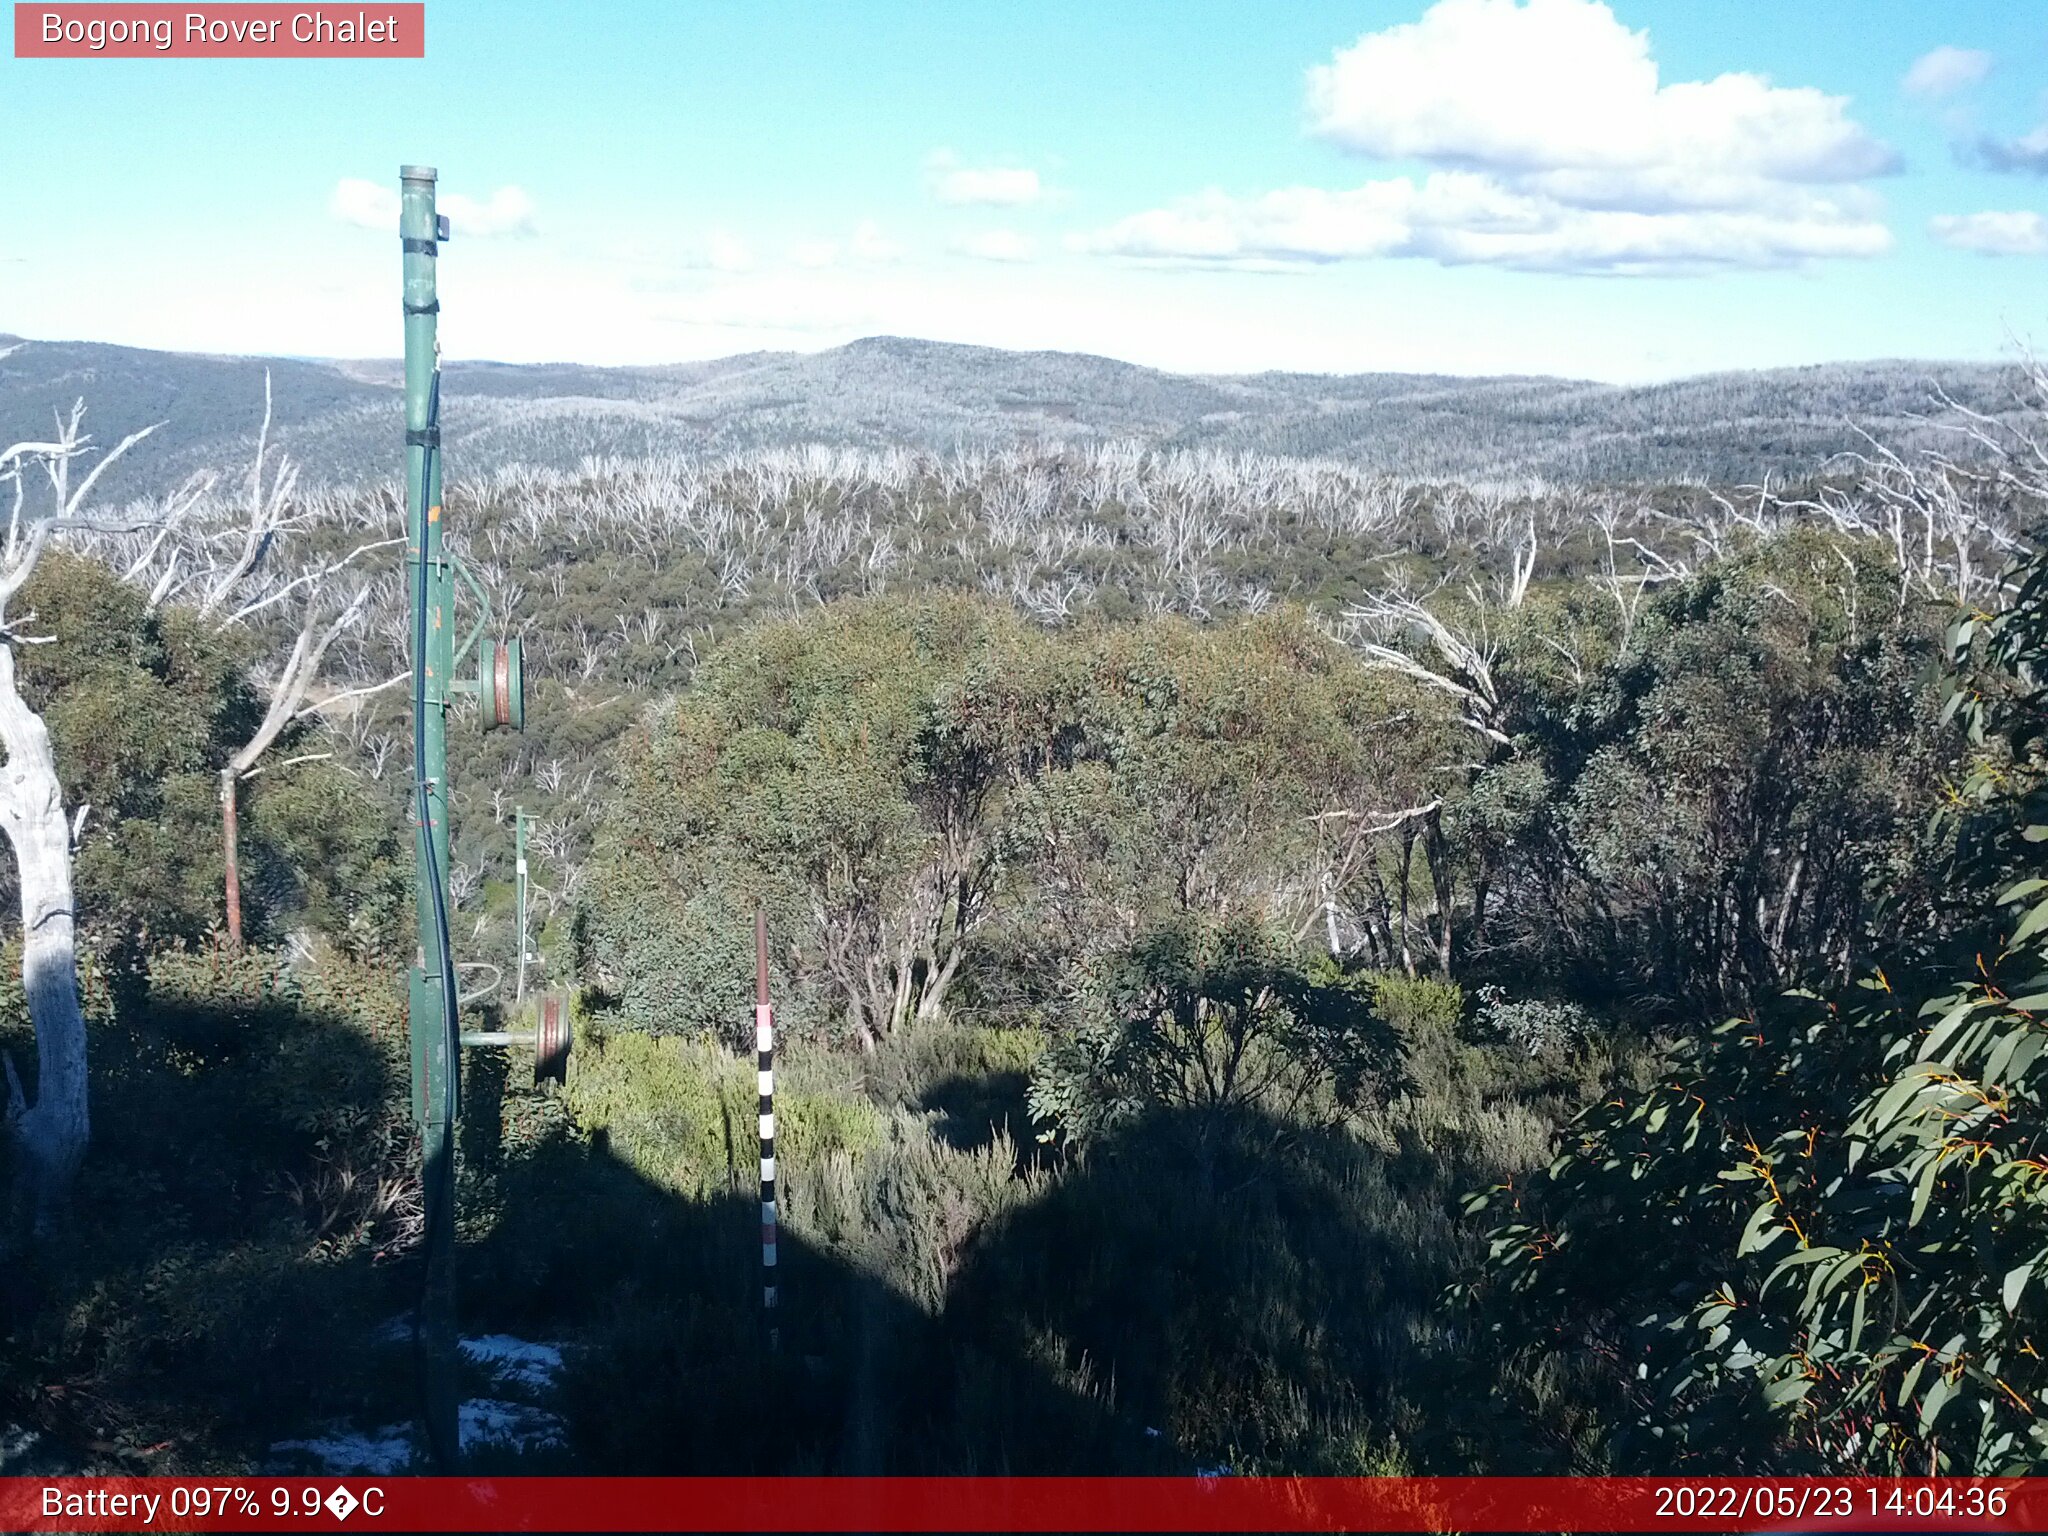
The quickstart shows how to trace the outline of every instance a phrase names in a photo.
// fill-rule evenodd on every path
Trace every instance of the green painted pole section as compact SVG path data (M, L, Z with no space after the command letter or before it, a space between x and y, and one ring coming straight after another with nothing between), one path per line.
M409 596L412 601L415 650L424 606L425 656L415 656L416 774L426 787L424 811L415 804L419 951L410 986L410 1031L415 1111L423 1132L426 1265L418 1341L422 1428L429 1451L443 1474L455 1472L460 1450L454 1288L454 1135L458 1062L449 1046L447 933L449 848L446 735L452 653L453 579L442 553L440 454L427 446L438 429L434 408L438 347L436 172L412 165L401 169Z

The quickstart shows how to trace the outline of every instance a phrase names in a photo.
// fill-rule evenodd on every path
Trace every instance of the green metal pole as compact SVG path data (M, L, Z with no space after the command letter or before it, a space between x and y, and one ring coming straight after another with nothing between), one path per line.
M454 1118L457 1102L458 1055L450 1046L450 964L446 732L453 639L453 577L442 551L440 454L438 439L437 242L441 231L435 208L435 170L409 165L401 168L409 573L413 617L416 804L416 873L419 949L410 987L410 1031L415 1111L423 1132L426 1269L418 1326L422 1427L429 1450L443 1473L455 1472L460 1450L454 1295Z

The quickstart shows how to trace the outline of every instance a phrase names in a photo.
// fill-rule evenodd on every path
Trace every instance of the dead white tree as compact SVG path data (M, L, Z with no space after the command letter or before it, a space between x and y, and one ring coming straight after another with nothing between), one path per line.
M272 558L282 537L302 519L294 498L299 468L281 451L269 465L273 404L271 377L266 369L264 409L239 527L226 535L202 532L171 552L152 597L196 590L195 608L221 631L248 624L282 605L299 604L300 620L285 660L263 680L268 697L260 725L218 770L223 840L225 921L229 943L240 947L244 930L239 872L239 784L263 771L258 765L291 725L308 715L398 684L405 674L307 702L331 646L361 621L375 589L351 570L362 557L405 541L389 538L368 541L336 559L312 561L293 573L272 574L279 562ZM140 577L164 540L160 535L146 555L129 568L131 577ZM305 754L290 761L307 761L324 754Z
M1452 700L1462 724L1478 738L1476 758L1442 763L1434 770L1470 783L1490 765L1507 760L1516 749L1496 670L1503 649L1496 616L1524 603L1537 561L1538 541L1533 524L1513 552L1511 572L1498 582L1492 602L1476 582L1467 581L1462 609L1451 616L1398 581L1387 590L1369 593L1346 610L1338 632L1369 667L1397 675ZM1447 975L1452 967L1455 867L1445 828L1443 798L1432 795L1427 802L1377 816L1363 834L1371 843L1389 837L1394 845L1392 882L1395 910L1383 916L1381 927L1404 968L1414 969L1408 939L1415 854L1420 851L1430 884L1431 911L1426 914L1438 968ZM1473 885L1472 910L1475 935L1485 926L1487 879L1483 865ZM1378 882L1371 861L1363 867Z
M261 723L247 741L233 753L219 771L219 794L222 810L226 923L229 942L239 947L243 939L239 861L239 784L260 772L259 762L291 724L332 701L307 706L304 701L329 649L340 635L358 621L372 591L368 584L360 584L332 616L324 616L321 604L309 600L291 651L270 683L270 699Z
M1493 746L1509 747L1512 739L1500 729L1501 701L1494 674L1501 644L1487 623L1488 608L1475 602L1468 625L1454 626L1424 601L1398 586L1386 591L1370 593L1346 610L1340 632L1370 666L1400 675L1457 700L1463 723ZM1526 591L1527 579L1518 561L1518 577L1513 583L1517 596Z
M7 755L0 769L0 825L15 856L23 933L23 986L36 1043L36 1090L31 1103L11 1055L0 1057L7 1083L6 1122L16 1155L15 1205L37 1233L46 1231L64 1207L88 1143L87 1042L78 989L72 860L88 807L68 816L47 727L16 686L16 647L48 640L26 632L35 615L8 612L56 535L74 530L129 531L80 516L82 507L101 475L154 427L131 434L100 459L75 490L70 483L71 464L89 449L80 401L49 442L19 442L0 452L0 482L12 486L12 512L0 565L0 743ZM31 465L43 467L56 494L52 513L24 526L25 477Z

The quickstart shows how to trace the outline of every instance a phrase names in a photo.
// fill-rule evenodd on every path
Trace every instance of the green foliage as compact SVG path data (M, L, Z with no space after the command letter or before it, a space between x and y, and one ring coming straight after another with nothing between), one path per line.
M18 648L19 683L25 700L42 713L51 735L57 770L70 806L90 806L74 870L83 931L108 952L131 959L146 937L159 943L199 939L216 920L222 903L222 858L216 773L237 740L255 729L259 710L243 676L248 655L181 608L149 609L146 594L119 579L100 562L56 550L44 556L18 602L53 643Z
M151 947L199 943L220 920L224 901L224 851L218 775L231 753L253 734L263 709L247 681L255 646L245 637L222 634L191 610L172 604L160 608L98 561L54 549L43 557L20 600L52 643L17 648L23 697L45 717L68 805L88 808L73 871L85 939L123 968L141 965ZM308 762L258 777L245 786L240 835L247 931L258 942L308 921L359 952L387 953L402 937L410 887L409 844L399 816L331 762ZM290 732L278 753L290 757Z
M867 1045L958 1008L1036 1025L1061 1009L1077 967L1175 912L1300 922L1347 852L1330 827L1422 774L1423 732L1384 728L1427 707L1411 688L1372 675L1295 616L1202 631L1177 621L1045 633L986 603L949 600L846 604L740 635L708 659L688 695L656 711L621 763L623 794L608 816L585 920L594 971L628 1023L667 1032L730 1032L748 1015L751 908L760 900L771 914L777 1003L800 1031L842 1027Z
M678 1031L744 1019L751 995L751 945L740 940L756 902L766 902L778 942L775 956L796 1025L830 1010L869 1044L916 1016L940 1012L1003 855L999 799L1018 745L1009 717L1029 707L1028 630L1003 612L955 600L919 606L851 605L803 622L764 627L723 650L682 704L660 713L625 765L626 791L598 857L611 878L589 917L596 967L636 1023ZM699 955L679 976L673 963L679 946Z
M1587 614L1559 625L1542 617L1551 600L1536 600L1524 624L1551 628L1516 640L1501 674L1517 750L1479 775L1459 828L1500 900L1490 941L1549 973L1561 990L1598 1004L1617 997L1666 1018L1702 1001L1734 1008L1822 974L1844 981L1878 938L1926 922L1933 898L1922 834L1944 767L1936 736L1938 620L1908 589L1888 549L1815 530L1784 533L1657 591L1636 616L1617 651ZM1561 669L1559 648L1580 658L1577 670Z
M1027 1102L1031 1074L1046 1046L1046 1034L1037 1028L948 1023L913 1027L890 1040L867 1061L865 1091L879 1103L939 1115L937 1135L957 1146L975 1146L1001 1138L1030 1145L1033 1139Z
M757 1092L754 1061L709 1043L657 1037L614 1029L577 1047L566 1107L583 1134L600 1136L612 1153L658 1188L698 1198L755 1184L758 1167ZM802 1090L785 1067L776 1100L778 1157L797 1169L834 1153L857 1153L879 1144L883 1135L883 1116L865 1101Z
M1490 983L1480 987L1473 1026L1482 1036L1507 1041L1532 1057L1569 1048L1587 1035L1591 1024L1585 1010L1576 1003L1535 998L1510 999L1499 985Z
M273 930L287 920L309 925L355 956L393 960L410 950L414 922L412 848L405 822L382 797L365 794L361 781L328 762L306 762L253 780L245 792L242 859L245 900L253 899Z
M1390 1025L1412 1041L1426 1035L1450 1036L1456 1029L1464 1007L1464 991L1455 983L1432 977L1412 977L1396 972L1372 973L1362 981L1370 993L1373 1009Z
M10 1268L6 1351L0 1355L0 1415L46 1435L78 1470L215 1474L256 1467L281 1426L381 1401L378 1411L403 1418L402 1383L363 1350L370 1331L403 1306L409 1277L400 1256L417 1235L414 1145L405 1105L403 1004L387 974L331 955L297 968L272 952L158 951L138 986L88 987L94 1143L80 1178L80 1218L61 1240L15 1258ZM26 1024L12 1006L0 1008L0 1044L19 1058L30 1046Z
M1033 1115L1079 1143L1094 1141L1156 1110L1189 1111L1204 1128L1240 1109L1259 1106L1287 1119L1303 1113L1320 1091L1344 1108L1385 1092L1394 1074L1395 1037L1354 990L1311 977L1285 943L1242 919L1212 924L1183 919L1143 933L1126 948L1106 954L1093 968L1086 1021L1047 1048L1033 1077L1030 1105Z
M2048 1268L2040 1146L2048 1131L2048 1073L2037 1011L2048 998L2048 909L2037 849L2048 837L2041 787L2048 772L2039 661L2048 653L2048 557L2036 556L2018 572L2006 610L1965 619L1955 636L1963 661L1977 641L1993 675L1965 678L1950 708L1968 723L1977 763L1941 821L1955 851L1948 884L1962 899L1944 926L1898 943L1870 978L1828 996L1799 992L1677 1047L1649 1090L1601 1103L1581 1116L1551 1170L1528 1188L1478 1198L1505 1216L1492 1237L1493 1277L1522 1315L1559 1323L1645 1362L1636 1420L1656 1440L1646 1459L1780 1470L1853 1466L1896 1472L2012 1475L2048 1463L2047 1376L2035 1343ZM1637 1257L1625 1273L1604 1257L1618 1251ZM1999 894L1988 908L1968 899L1987 888Z

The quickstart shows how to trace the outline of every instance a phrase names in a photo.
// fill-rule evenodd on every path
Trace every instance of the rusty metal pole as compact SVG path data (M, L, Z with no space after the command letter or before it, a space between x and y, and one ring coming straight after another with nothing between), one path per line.
M756 992L755 1011L759 1110L762 1262L763 1278L762 1304L770 1350L779 1350L777 1263L778 1226L774 1140L773 1079L774 1038L772 1006L769 999L767 932L764 910L756 908Z

